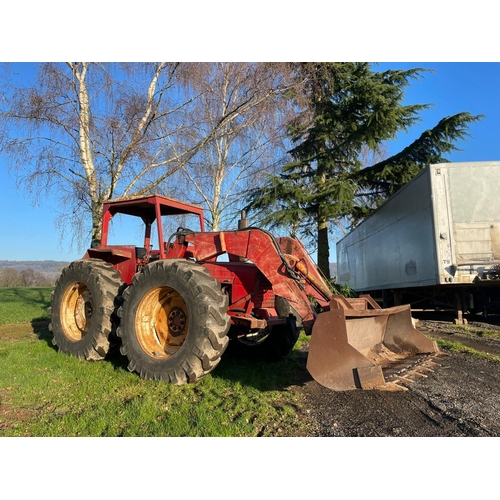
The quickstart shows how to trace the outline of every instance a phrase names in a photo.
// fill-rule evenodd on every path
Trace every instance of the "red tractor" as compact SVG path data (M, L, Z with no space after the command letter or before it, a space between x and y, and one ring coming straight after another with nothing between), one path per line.
M289 238L276 238L265 230L248 227L245 217L240 220L238 231L204 232L203 208L156 195L117 199L104 204L101 240L88 249L83 258L66 267L57 281L50 311L53 342L62 352L87 360L102 360L114 344L121 344L120 350L129 360L128 368L145 378L180 384L196 382L216 367L230 341L242 355L275 361L289 354L297 341L300 328L311 335L307 368L319 383L336 390L387 386L381 368L395 360L421 353L438 353L437 345L413 328L409 306L382 309L368 296L350 300L332 294L300 241ZM144 225L144 246L108 245L110 221L117 213L140 218ZM179 228L165 241L162 218L178 215L192 215L199 220L199 230ZM158 243L153 244L152 226Z

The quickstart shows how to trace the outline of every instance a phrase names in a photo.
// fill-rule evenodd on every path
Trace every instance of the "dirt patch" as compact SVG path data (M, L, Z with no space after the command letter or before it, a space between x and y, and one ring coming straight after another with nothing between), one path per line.
M49 320L44 318L36 319L30 322L14 323L12 324L0 325L0 339L5 340L18 340L24 338L42 339L50 337L52 334L48 331Z
M0 340L13 341L24 339L32 339L35 343L41 339L51 338L51 334L48 329L49 320L45 318L40 318L32 321L5 325L0 325ZM14 406L5 402L9 400L9 393L13 387L7 387L0 391L0 434L6 429L20 424L21 422L30 420L33 416L33 410L12 407Z
M4 403L3 401L8 393L13 388L9 387L0 391L0 432L14 425L18 425L19 422L26 421L32 418L33 414L31 410L20 408L14 408L9 404Z
M33 335L33 330L30 323L26 322L27 323L18 323L14 324L0 325L0 339L7 340L20 340L18 339L29 337Z
M11 405L5 404L0 404L0 431L4 430L22 421L27 421L33 417L32 411L23 409L16 408L12 408Z
M385 436L427 437L450 436L460 437L471 436L500 436L500 363L465 353L453 353L448 357L438 358L441 366L424 378L420 378L407 385L408 390L400 392L368 391L351 391L335 392L323 387L310 378L297 389L303 393L306 402L301 416L311 429L311 436L334 437L362 436L366 437ZM417 328L428 336L456 341L485 353L500 355L500 340L476 335L472 332L457 332L449 322L429 322L421 321ZM478 325L483 329L497 330L496 326Z

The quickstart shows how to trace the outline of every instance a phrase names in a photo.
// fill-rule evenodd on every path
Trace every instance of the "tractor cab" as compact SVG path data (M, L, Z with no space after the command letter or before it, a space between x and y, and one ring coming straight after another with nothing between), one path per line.
M86 258L98 258L110 263L121 273L123 280L127 283L131 281L133 275L149 262L176 256L168 254L172 243L165 238L173 239L181 228L175 229L170 228L166 235L165 217L169 218L171 223L175 223L176 218L171 216L191 216L190 224L196 224L197 227L190 227L191 230L204 232L203 208L159 195L137 195L110 200L103 205L103 216L101 240L93 243L85 255ZM109 243L113 238L110 230L113 219L120 215L137 218L143 221L143 240L140 245L121 244ZM123 235L129 242L131 241L130 235Z

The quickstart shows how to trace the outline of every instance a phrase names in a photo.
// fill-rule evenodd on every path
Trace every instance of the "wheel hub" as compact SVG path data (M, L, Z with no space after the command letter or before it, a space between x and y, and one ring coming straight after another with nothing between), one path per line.
M178 291L168 286L158 286L148 291L141 300L137 309L135 327L138 342L142 349L150 356L156 359L165 359L175 354L181 347L186 339L189 329L189 321L187 305Z
M168 327L170 332L174 337L178 337L183 331L185 327L187 318L183 310L181 309L173 309L168 316Z
M87 333L88 329L88 325L93 313L93 302L91 293L85 284L80 282L76 282L67 288L62 299L60 313L63 332L67 338L73 342L80 341Z

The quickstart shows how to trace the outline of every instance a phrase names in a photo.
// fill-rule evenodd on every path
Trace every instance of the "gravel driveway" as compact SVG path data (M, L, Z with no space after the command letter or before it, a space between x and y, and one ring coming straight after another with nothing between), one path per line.
M453 353L449 357L438 358L441 366L424 378L419 378L407 385L408 391L388 392L375 390L334 392L321 386L309 377L297 389L305 395L306 403L302 417L309 422L310 436L333 437L366 436L408 436L434 437L443 436L500 436L500 366L498 362L464 353ZM417 329L434 338L448 338L487 353L496 355L500 354L500 340L458 333L451 323L435 321L421 321Z

